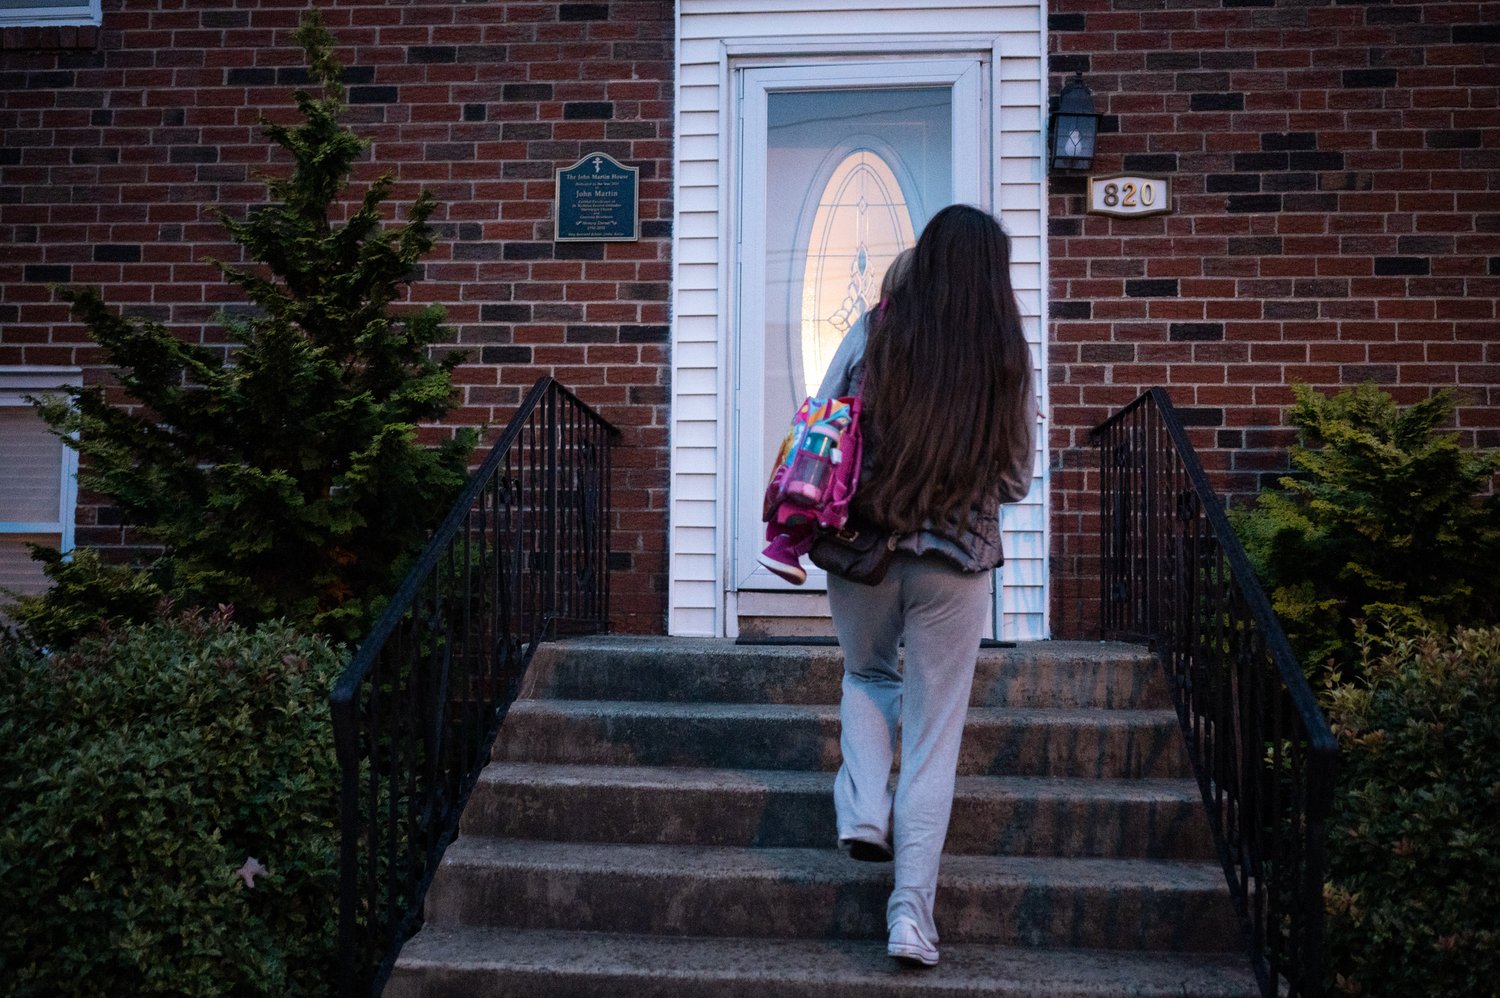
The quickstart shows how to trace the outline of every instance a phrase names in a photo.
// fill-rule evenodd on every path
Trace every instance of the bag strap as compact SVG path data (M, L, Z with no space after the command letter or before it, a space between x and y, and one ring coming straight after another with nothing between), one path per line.
M863 442L861 426L862 396L857 394L849 398L850 422L840 437L840 463L836 466L830 485L828 498L818 516L819 526L832 529L842 528L847 521L850 502L857 487L862 462Z

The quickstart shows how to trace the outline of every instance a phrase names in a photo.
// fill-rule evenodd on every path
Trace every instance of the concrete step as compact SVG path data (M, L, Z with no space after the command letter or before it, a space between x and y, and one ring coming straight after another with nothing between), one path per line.
M837 647L799 646L740 646L727 639L652 638L609 636L570 639L540 646L530 668L525 695L539 698L744 703L835 703L839 701L843 659ZM1023 642L1012 648L982 650L979 655L971 702L974 706L1093 707L1104 709L1166 707L1168 701L1160 664L1154 655L1140 646L1105 642L1047 642Z
M490 764L481 775L463 815L462 834L566 841L769 847L827 847L835 838L831 772L816 771L593 766L544 763L504 762ZM1211 839L1198 787L1192 779L1135 779L1125 780L973 776L958 778L946 851L957 854L987 854L1212 859Z
M834 849L753 849L697 846L595 844L461 837L447 849L426 900L426 919L430 924L686 935L861 939L883 938L892 865L853 862ZM1221 868L1211 863L1132 859L1078 859L947 855L939 878L937 922L944 941L1027 946L1214 952L1239 939Z
M384 995L388 998L803 998L905 998L928 995L975 998L1259 998L1259 991L1242 955L1018 949L978 944L943 944L939 966L925 970L905 968L885 955L883 942L867 940L740 939L601 934L582 932L427 926L406 945Z
M495 744L494 760L597 764L769 769L835 770L840 759L837 705L771 704L718 704L566 700L519 700L512 706ZM1167 710L985 708L969 710L958 769L962 775L1015 775L1110 778L1187 776L1191 772L1174 712Z

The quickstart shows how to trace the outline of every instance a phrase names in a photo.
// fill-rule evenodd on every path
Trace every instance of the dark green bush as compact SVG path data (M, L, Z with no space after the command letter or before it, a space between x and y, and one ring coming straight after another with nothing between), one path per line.
M1332 991L1367 998L1467 998L1493 994L1500 979L1500 790L1500 628L1457 631L1452 637L1425 635L1384 639L1364 664L1370 687L1344 686L1332 693L1329 711L1341 744L1340 771L1328 843L1327 930Z
M337 778L326 697L344 657L321 639L303 636L277 621L243 629L221 613L184 615L87 637L67 653L46 658L13 643L0 648L0 889L0 982L13 995L289 995L327 993L335 929ZM237 873L252 856L269 870L248 887Z
M1292 448L1291 462L1298 475L1281 479L1282 490L1263 491L1254 510L1236 514L1233 523L1316 690L1359 678L1356 621L1367 620L1382 627L1429 623L1445 628L1500 622L1500 588L1495 585L1500 557L1500 498L1488 493L1500 457L1463 450L1453 433L1443 432L1453 415L1453 395L1446 391L1404 409L1371 384L1328 398L1300 385L1288 417L1299 433L1299 445Z

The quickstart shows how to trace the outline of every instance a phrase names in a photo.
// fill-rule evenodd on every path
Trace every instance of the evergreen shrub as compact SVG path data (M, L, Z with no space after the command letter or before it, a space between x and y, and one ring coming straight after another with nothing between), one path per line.
M1361 619L1381 628L1429 624L1444 628L1500 622L1500 574L1500 497L1489 493L1500 456L1466 451L1446 428L1454 412L1453 393L1445 391L1404 409L1374 385L1365 385L1326 397L1305 386L1295 386L1296 400L1288 415L1300 438L1290 455L1295 474L1281 479L1281 489L1261 493L1254 509L1235 513L1231 519L1316 690L1360 678L1356 625Z
M282 618L343 640L361 637L463 482L477 434L462 430L434 448L422 445L417 427L442 418L454 400L451 373L462 355L429 356L433 345L450 339L439 306L395 308L434 241L432 198L425 191L404 207L401 222L386 219L395 179L380 175L356 198L345 197L354 167L370 144L342 124L344 90L329 34L313 9L297 31L316 92L296 91L301 121L292 125L263 121L264 133L292 164L288 175L267 177L269 200L241 217L215 212L248 263L211 261L250 302L250 309L221 317L232 352L188 342L163 324L119 315L92 288L61 291L102 351L132 407L118 406L102 385L70 389L68 397L38 404L46 421L83 455L80 483L111 500L145 539L165 550L149 567L152 579L180 605L232 605L246 622ZM79 598L62 583L44 596L21 600L13 614L36 644L57 644L60 636L32 633L29 622L42 617L111 619L103 604ZM47 602L67 604L61 614L48 611ZM144 619L121 611L113 619Z
M1330 697L1330 713L1340 744L1340 769L1328 845L1328 881L1325 891L1331 993L1372 998L1467 998L1493 994L1500 979L1500 782L1500 627L1384 639L1363 664L1369 688L1344 684Z
M175 615L86 637L67 652L47 657L13 642L0 644L0 835L0 990L16 996L213 995L300 995L328 993L336 922L338 782L326 695L345 658L321 638L303 636L279 621L241 628L222 611ZM247 882L238 873L252 857L268 870Z
M113 621L141 621L151 619L166 596L150 573L138 567L109 563L95 549L79 548L67 559L54 549L35 547L32 556L42 562L44 572L53 588L44 598L23 599L18 605L6 608L6 613L17 617L31 642L42 648L60 648L68 646L86 634L97 632Z

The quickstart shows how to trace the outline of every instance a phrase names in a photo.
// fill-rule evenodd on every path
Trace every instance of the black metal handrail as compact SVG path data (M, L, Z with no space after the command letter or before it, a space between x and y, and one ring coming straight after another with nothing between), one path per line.
M378 994L401 946L419 923L421 903L442 853L456 832L458 818L537 644L559 632L586 633L608 629L611 442L618 432L552 377L538 379L500 438L470 480L330 695L341 777L340 903L336 971L340 995Z
M1092 432L1100 448L1102 631L1110 637L1151 643L1161 655L1231 893L1247 937L1253 968L1266 997L1313 998L1322 994L1325 959L1323 935L1324 842L1332 801L1337 742L1164 389L1152 388Z

